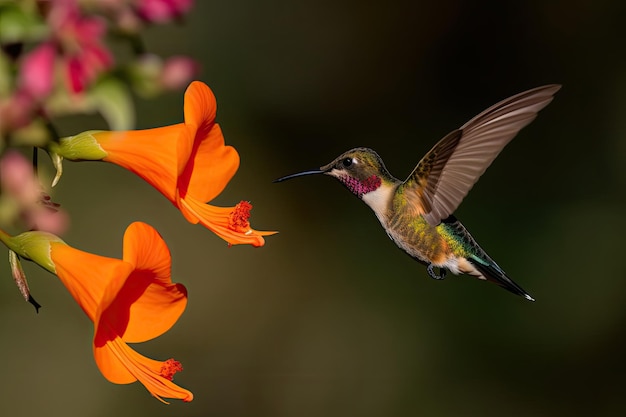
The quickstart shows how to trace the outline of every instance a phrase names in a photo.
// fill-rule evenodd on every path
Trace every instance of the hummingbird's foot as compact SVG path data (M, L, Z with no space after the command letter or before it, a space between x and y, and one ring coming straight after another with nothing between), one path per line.
M447 271L445 268L439 268L439 275L436 274L434 270L434 266L433 264L429 264L427 268L428 273L433 279L440 280L444 279L446 275Z

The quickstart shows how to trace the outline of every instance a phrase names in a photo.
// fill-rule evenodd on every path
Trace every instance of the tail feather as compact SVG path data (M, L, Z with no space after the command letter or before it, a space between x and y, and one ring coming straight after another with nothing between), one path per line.
M523 297L530 301L535 301L535 299L531 296L522 288L512 280L497 266L485 264L473 259L467 259L474 266L477 271L481 273L484 278L515 294Z

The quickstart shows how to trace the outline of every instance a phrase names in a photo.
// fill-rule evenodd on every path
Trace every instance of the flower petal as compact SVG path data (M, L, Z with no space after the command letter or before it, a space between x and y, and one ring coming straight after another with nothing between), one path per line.
M151 129L131 131L103 131L92 134L101 147L107 152L107 156L102 160L116 164L131 171L145 180L158 190L173 203L176 193L176 179L178 175L178 159L175 150L178 145L178 137L186 131L183 123L170 126Z
M95 319L97 310L105 292L105 288L111 280L125 280L133 268L129 263L116 259L99 256L75 249L63 243L52 242L50 255L56 269L56 273L70 293L83 310L92 321Z
M96 322L104 322L127 342L143 342L159 336L171 328L185 310L187 303L187 292L183 284L173 284L170 277L171 261L169 250L161 237L154 228L144 223L136 222L127 228L124 238L124 260L134 267L134 271L122 279L112 280L105 290L96 318Z
M205 83L199 81L195 81L190 84L185 93L184 100L184 117L186 125L197 130L205 129L209 130L214 123L215 119L217 106L215 97L212 91Z
M215 124L204 138L196 136L192 153L182 174L178 179L178 187L180 196L184 198L188 195L201 202L208 202L221 193L236 172L239 166L239 156L236 150L230 146L225 146L224 138L219 125Z
M190 84L185 93L184 100L184 115L186 131L185 134L181 134L177 144L178 168L178 175L193 168L189 168L188 165L194 166L195 161L188 164L191 155L200 143L209 133L214 124L216 113L216 102L215 97L209 87L205 84L199 81L195 81Z
M156 279L162 280L167 283L171 283L170 275L171 265L171 259L170 252L166 244L158 232L151 226L142 222L134 222L128 226L124 234L123 247L123 260L129 262L138 270L149 270L154 272Z
M133 271L127 279L121 282L117 280L112 282L106 290L96 316L96 321L105 323L114 329L116 334L123 338L126 342L135 343L147 341L160 336L173 326L185 310L187 303L187 290L182 284L166 284L155 279L151 271Z
M265 242L262 236L272 235L278 232L272 231L258 231L249 227L249 222L247 228L242 228L241 223L239 218L232 218L237 214L236 207L218 207L202 203L188 196L186 199L179 199L179 206L182 211L188 213L184 215L188 218L195 217L199 223L215 233L230 244L251 244L256 247L263 246Z
M178 366L172 367L172 360L162 362L151 359L138 353L131 348L119 337L101 336L110 331L101 327L97 331L94 342L94 357L99 368L104 377L112 383L125 384L139 380L153 396L163 402L163 398L169 398L180 399L186 402L193 400L193 393L177 385L172 382L173 372L182 369Z

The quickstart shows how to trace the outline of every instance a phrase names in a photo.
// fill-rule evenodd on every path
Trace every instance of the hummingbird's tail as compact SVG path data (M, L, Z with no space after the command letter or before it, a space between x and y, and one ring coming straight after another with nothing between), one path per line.
M515 294L523 297L530 301L534 301L536 300L532 297L522 288L507 276L506 273L495 264L485 264L476 259L468 258L468 260L475 269L475 270L481 274L483 278L498 285L503 288Z

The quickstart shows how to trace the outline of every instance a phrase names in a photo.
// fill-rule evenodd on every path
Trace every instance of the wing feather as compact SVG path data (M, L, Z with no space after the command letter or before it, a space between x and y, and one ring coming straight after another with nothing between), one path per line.
M520 130L534 120L538 112L551 102L555 93L560 89L561 85L547 85L523 92L497 103L470 120L459 129L450 133L435 145L422 159L402 186L414 204L420 207L424 217L431 225L436 225L453 213L476 182L502 150Z

